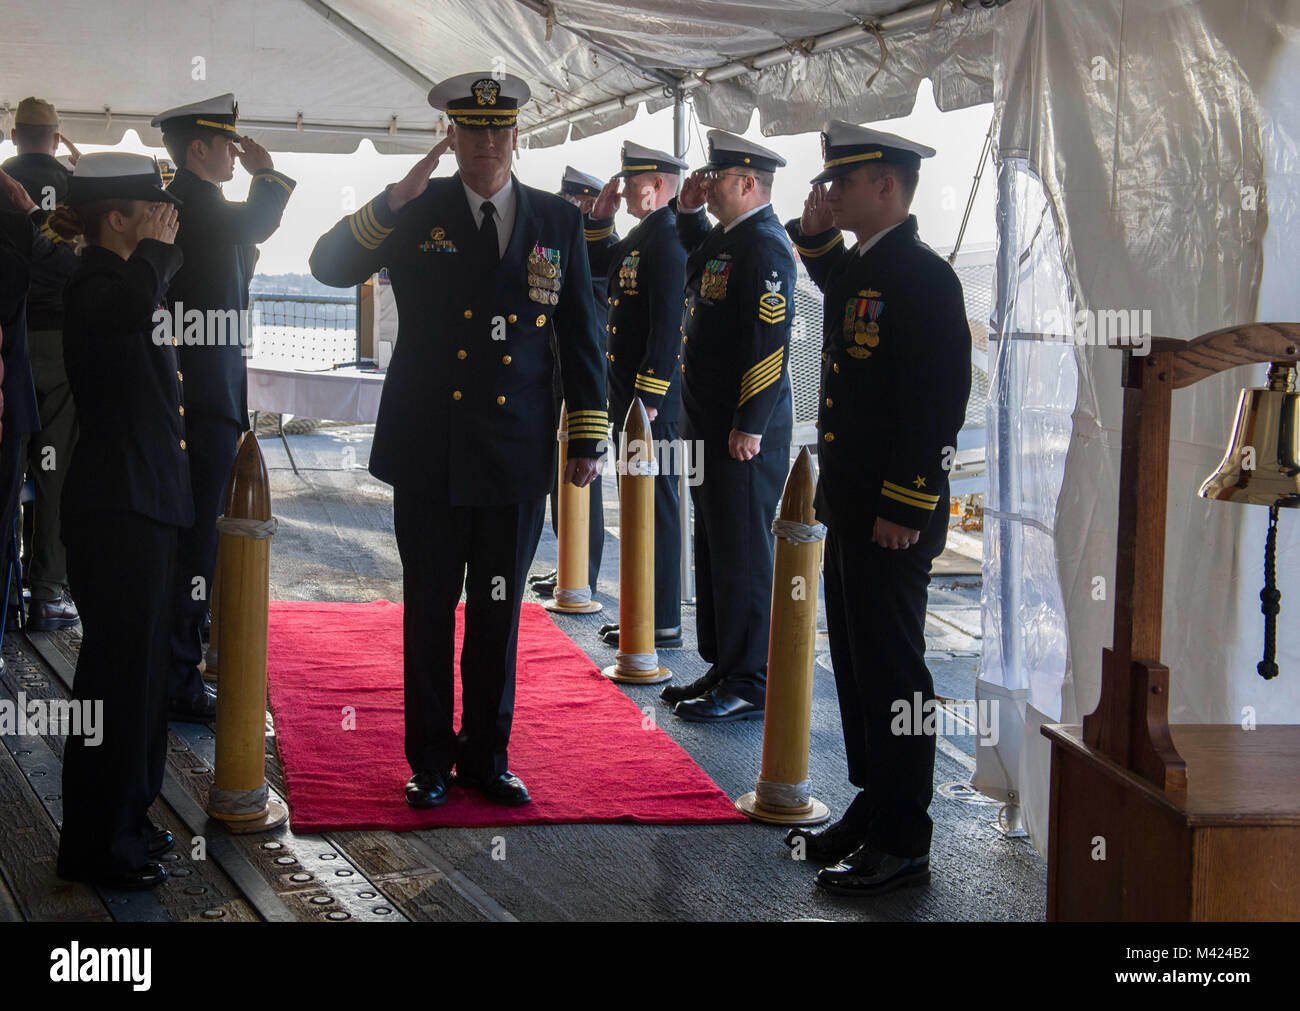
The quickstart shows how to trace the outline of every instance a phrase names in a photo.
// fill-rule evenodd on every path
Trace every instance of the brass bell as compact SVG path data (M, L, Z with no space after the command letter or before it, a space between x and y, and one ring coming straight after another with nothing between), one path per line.
M1204 498L1258 505L1300 508L1300 395L1295 388L1295 365L1274 362L1270 369L1267 388L1245 388L1240 395L1235 423L1229 447L1216 470L1200 487L1199 494Z

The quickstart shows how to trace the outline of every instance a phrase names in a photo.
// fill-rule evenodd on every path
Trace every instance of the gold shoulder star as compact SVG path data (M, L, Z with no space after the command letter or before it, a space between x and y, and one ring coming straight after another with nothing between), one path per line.
M923 477L918 475L913 482L914 486L918 489L926 486L926 479Z

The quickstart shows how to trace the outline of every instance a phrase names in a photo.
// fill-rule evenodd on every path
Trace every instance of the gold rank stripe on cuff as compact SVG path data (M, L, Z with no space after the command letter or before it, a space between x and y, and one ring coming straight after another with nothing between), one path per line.
M267 172L263 171L256 174L253 181L264 180L273 181L283 187L289 193L293 193L293 186L277 175L271 172Z
M598 440L609 438L609 424L607 411L589 410L569 412L567 416L568 435L571 440L584 438Z
M670 385L670 380L663 380L648 376L638 373L635 378L634 387L645 392L662 395L666 393Z
M885 496L923 510L933 510L940 500L938 495L926 495L914 490L900 486L886 480L883 484L881 494Z
M357 242L364 247L371 250L377 249L393 230L379 224L369 203L348 218L352 233Z
M805 258L816 258L826 254L838 244L842 244L843 240L843 232L837 234L833 239L820 247L812 248L803 246L796 243L794 244L797 251Z
M777 350L748 370L742 378L739 405L743 405L746 401L772 384L780 377L782 371L784 348L778 348Z
M589 242L601 240L608 237L613 234L614 228L612 224L604 229L584 229L585 240Z

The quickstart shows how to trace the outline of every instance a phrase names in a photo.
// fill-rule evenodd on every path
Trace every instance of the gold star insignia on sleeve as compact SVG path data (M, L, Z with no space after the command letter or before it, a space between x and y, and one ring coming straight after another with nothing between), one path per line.
M918 475L912 483L918 489L926 486L926 480L923 476Z

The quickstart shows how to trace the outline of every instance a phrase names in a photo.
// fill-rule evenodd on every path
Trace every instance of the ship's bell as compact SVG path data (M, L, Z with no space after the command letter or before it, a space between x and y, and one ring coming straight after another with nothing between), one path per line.
M1199 491L1200 497L1248 504L1300 508L1300 393L1295 392L1295 367L1290 364L1272 363L1268 387L1242 389L1230 444L1217 469L1202 485Z

